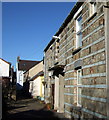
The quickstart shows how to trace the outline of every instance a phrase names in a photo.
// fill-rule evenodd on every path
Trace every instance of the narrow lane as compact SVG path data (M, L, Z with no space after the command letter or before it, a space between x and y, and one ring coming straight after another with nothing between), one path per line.
M7 119L5 120L46 120L44 119L51 120L61 120L59 119L63 120L62 119L66 120L65 119L63 116L59 117L59 114L58 114L55 112L48 110L47 109L44 103L41 102L36 100L37 99L28 99L24 100L20 100L14 103L13 104L12 102L10 107L8 107L8 112Z

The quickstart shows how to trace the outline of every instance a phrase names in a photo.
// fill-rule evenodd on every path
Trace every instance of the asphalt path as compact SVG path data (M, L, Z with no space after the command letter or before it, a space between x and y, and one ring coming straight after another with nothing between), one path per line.
M8 106L8 110L7 114L8 113L5 119L6 120L47 120L45 119L50 120L69 120L65 118L64 117L62 114L56 113L56 112L52 110L48 110L45 104L42 102L38 100L34 99L26 99L24 100L20 100L15 102L11 102L10 106L9 104Z

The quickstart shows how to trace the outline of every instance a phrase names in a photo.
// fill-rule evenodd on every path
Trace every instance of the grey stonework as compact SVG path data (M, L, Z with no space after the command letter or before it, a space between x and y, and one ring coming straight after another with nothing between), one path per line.
M109 110L107 105L109 105L109 95L107 95L107 92L109 88L107 84L108 84L108 80L107 78L109 74L108 73L109 69L107 65L108 65L108 53L107 48L108 50L107 40L109 36L109 24L107 18L109 18L109 13L108 15L109 8L104 8L105 2L101 3L102 2L96 2L96 11L94 14L90 15L90 9L91 3L87 2L83 2L85 3L77 3L74 7L71 12L66 19L59 30L55 35L59 36L61 38L57 39L52 39L44 51L45 57L44 55L45 77L45 83L46 81L45 90L45 101L53 104L54 105L56 101L58 101L58 107L55 109L59 112L64 112L64 114L67 118L82 119L90 118L97 119L101 118L105 119L108 118L109 114ZM82 16L82 45L81 47L77 49L76 46L76 38L77 40L76 33L77 29L76 24L76 20L78 16L76 16L76 15L80 9L80 13ZM59 98L54 98L54 104L52 99L49 98L53 98L53 92L52 84L56 85L55 84L55 77L56 75L59 79L59 94ZM77 81L78 76L77 71L81 69L81 82L79 85ZM79 60L82 60L82 64L79 68L75 68L75 62ZM78 97L78 92L79 88L81 88L81 92L79 96ZM79 98L81 102L79 105ZM62 99L63 95L65 97ZM55 96L57 94L55 93L54 93ZM55 89L57 89L56 86ZM62 100L62 105L61 103Z

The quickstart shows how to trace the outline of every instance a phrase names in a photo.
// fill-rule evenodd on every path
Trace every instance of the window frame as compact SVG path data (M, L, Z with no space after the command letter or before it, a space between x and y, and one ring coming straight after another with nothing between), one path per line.
M82 15L80 14L76 19L76 49L80 48L82 45ZM80 19L80 20L79 21L79 19ZM80 23L79 24L79 22L80 22Z
M82 82L81 84L82 73L82 69L78 69L77 72L77 106L81 107L81 86ZM80 94L79 92L80 89ZM79 72L80 72L80 73L79 74ZM80 79L80 80L79 81L79 79Z
M91 18L97 11L97 6L96 2L90 2L89 5L90 3L89 8L89 14Z

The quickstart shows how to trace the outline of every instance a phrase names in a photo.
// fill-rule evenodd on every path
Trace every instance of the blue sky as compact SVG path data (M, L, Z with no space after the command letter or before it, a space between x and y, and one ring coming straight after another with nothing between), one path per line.
M44 49L52 38L52 37L57 31L69 13L73 7L75 3L71 2L53 2L28 2L6 2L8 3L3 3L2 10L2 30L3 34L2 35L2 57L6 60L10 62L15 66L16 62L17 56L20 56L21 59L34 60L41 60L43 57L43 51Z

